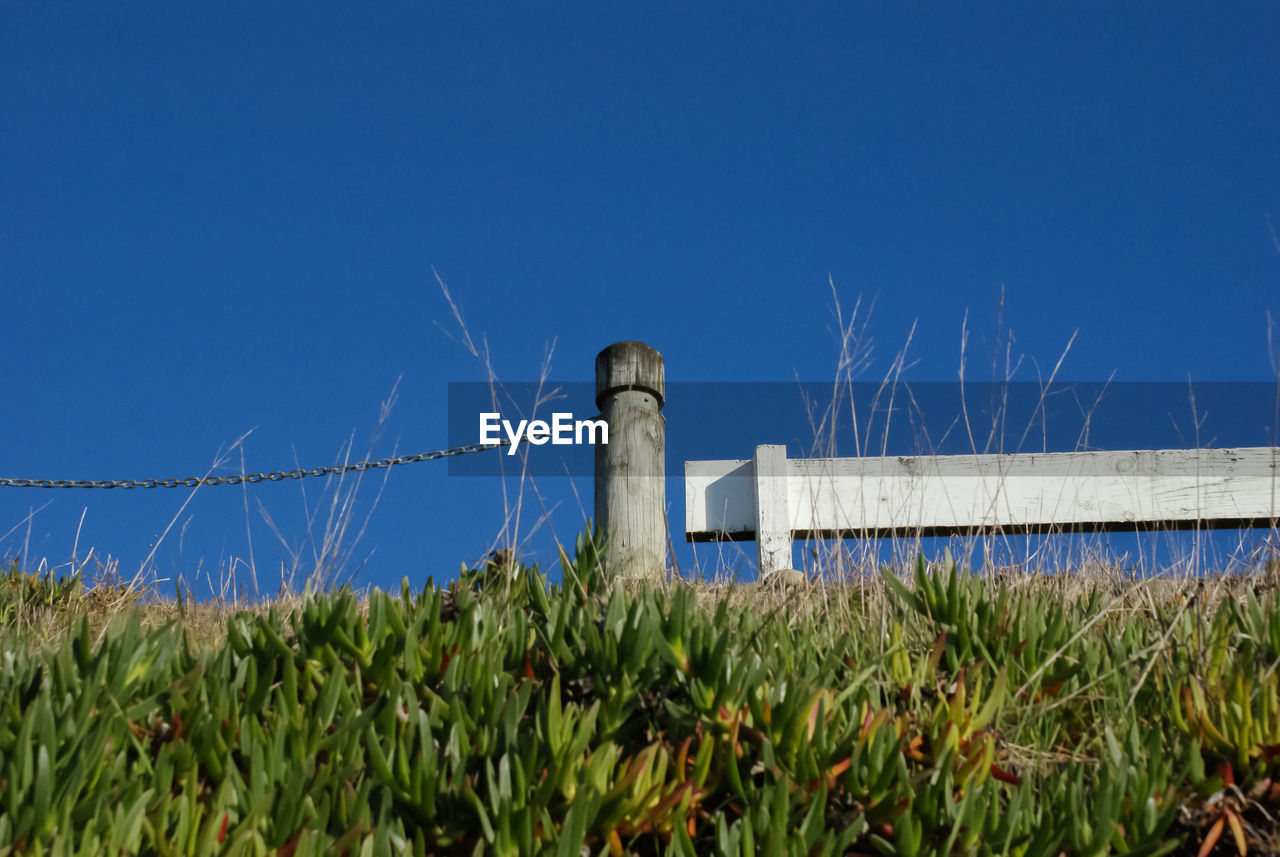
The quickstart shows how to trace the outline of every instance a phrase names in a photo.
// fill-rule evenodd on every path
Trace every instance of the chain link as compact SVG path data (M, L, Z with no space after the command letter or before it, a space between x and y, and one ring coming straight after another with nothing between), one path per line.
M504 439L494 444L476 443L449 449L333 466L241 475L135 480L57 480L0 478L0 487L69 488L151 488L196 487L206 485L238 485L244 483L255 484L266 481L275 482L312 476L339 475L419 462L435 460L477 452L509 445L511 440Z

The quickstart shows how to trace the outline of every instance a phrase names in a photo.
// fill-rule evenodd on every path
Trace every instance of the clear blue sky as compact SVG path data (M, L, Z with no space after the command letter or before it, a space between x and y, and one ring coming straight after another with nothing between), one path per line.
M252 429L242 448L250 472L330 463L353 434L355 457L432 450L447 445L447 382L483 380L431 272L434 265L503 379L535 380L550 348L553 377L590 382L596 352L615 340L642 339L665 353L669 380L783 381L834 377L837 355L829 277L845 308L874 299L870 379L881 375L916 321L911 378L955 378L962 320L968 312L972 374L988 373L1000 298L1015 352L1047 369L1078 330L1062 376L1127 381L1272 379L1265 314L1280 315L1280 8L1275 3L807 4L785 8L667 4L622 12L593 4L522 5L265 3L115 5L0 2L0 285L4 324L0 476L80 479L204 475L218 452ZM302 486L314 505L321 484L202 488L184 509L185 491L0 490L1 553L64 563L76 542L135 571L171 520L177 522L153 557L160 576L219 573L252 556L264 591L278 583L282 551L257 511L261 500L290 544L304 545ZM356 550L365 583L446 577L484 552L501 528L503 497L495 479L448 477L442 463L397 468ZM557 535L571 539L583 518L564 479L545 482ZM379 409L399 377L398 400L375 443ZM540 534L525 547L535 560L555 556ZM356 518L375 495L366 482ZM670 497L678 528L683 498ZM590 480L576 484L590 508Z

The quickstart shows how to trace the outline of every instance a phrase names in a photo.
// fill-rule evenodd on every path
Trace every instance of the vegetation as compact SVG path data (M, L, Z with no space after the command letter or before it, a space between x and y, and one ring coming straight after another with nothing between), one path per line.
M186 618L193 605L168 605L173 620L144 627L147 605L115 602L112 621L99 623L79 582L24 575L15 564L0 574L0 855L612 854L1127 855L1265 853L1280 843L1280 593L1255 579L1163 586L1132 583L1120 593L1085 580L971 577L949 562L864 584L730 593L680 584L632 586L601 574L599 541L583 536L573 560L562 556L563 584L550 586L540 569L501 559L469 571L451 588L358 595L348 587L303 597L287 614L278 606L226 616L223 635L193 634Z

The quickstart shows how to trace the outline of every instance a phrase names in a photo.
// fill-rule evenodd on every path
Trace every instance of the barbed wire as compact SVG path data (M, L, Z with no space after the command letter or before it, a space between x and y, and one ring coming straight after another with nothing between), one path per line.
M510 440L502 439L496 443L486 444L477 443L442 450L332 466L239 475L158 479L124 480L61 480L0 478L0 487L67 488L121 488L126 489L166 487L196 487L206 485L238 485L244 483L276 482L292 479L359 472L468 454L510 445Z

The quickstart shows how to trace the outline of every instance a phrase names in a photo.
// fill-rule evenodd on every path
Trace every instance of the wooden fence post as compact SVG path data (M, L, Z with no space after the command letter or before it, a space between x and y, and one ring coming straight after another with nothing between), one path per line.
M791 567L793 546L788 486L788 465L785 445L761 445L756 448L753 464L755 493L757 557L758 576L762 581L777 572Z
M664 364L661 354L644 343L629 341L614 344L601 351L596 358L596 403L609 428L608 444L595 444L595 476L594 499L596 524L608 534L609 544L605 559L606 571L615 577L664 579L667 565L665 486L665 421L661 413L665 397Z

